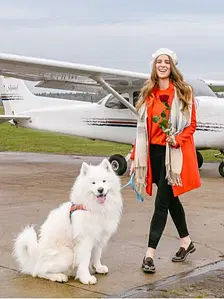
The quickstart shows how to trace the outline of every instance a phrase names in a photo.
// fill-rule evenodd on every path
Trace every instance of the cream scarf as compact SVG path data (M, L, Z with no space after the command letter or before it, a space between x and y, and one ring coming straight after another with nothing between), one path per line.
M148 150L149 146L148 142L147 121L147 107L145 103L144 103L139 110L137 124L137 130L135 148L134 166L135 178L136 189L141 195L143 189L146 185L147 163ZM166 167L166 179L168 180L168 184L182 186L181 177L182 166L183 160L181 147L177 148L173 148L167 142L166 147L165 165ZM191 122L192 106L192 99L190 103L188 111L182 113L183 103L177 98L176 87L174 97L171 108L169 121L171 122L172 128L170 136L175 136L180 134L185 128L189 126Z

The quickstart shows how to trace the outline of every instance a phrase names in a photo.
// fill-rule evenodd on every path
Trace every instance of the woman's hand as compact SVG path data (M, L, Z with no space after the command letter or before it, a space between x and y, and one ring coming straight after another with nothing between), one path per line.
M131 176L134 170L134 161L132 159L131 163L129 175L130 173L130 177Z
M172 135L173 136L168 136L166 140L168 143L168 144L172 146L176 146L177 144L177 143L174 136Z

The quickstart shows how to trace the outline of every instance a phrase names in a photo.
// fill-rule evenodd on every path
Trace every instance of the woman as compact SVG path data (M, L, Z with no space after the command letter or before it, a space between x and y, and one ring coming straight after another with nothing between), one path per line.
M196 129L196 113L192 89L183 79L182 75L176 66L178 62L176 54L172 51L166 48L158 49L153 55L151 78L145 83L140 93L139 99L135 106L138 113L138 118L136 139L131 156L132 160L130 174L134 171L137 191L141 193L144 186L148 195L152 196L152 184L155 183L158 187L156 196L154 213L151 221L148 244L148 248L142 264L143 271L148 272L155 272L154 257L157 246L166 225L168 210L180 236L180 248L171 260L175 262L179 262L184 261L189 253L193 253L195 249L194 245L190 238L186 222L184 209L179 199L180 195L201 186L193 135Z

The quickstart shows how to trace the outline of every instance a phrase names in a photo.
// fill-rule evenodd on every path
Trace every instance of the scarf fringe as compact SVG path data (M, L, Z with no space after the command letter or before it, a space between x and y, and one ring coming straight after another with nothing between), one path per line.
M143 166L145 167L135 167L135 187L137 192L141 194L142 194L143 191L146 186L145 177L146 179L147 170L147 166Z
M166 146L166 154L165 161L166 173L166 177L165 177L167 180L169 185L175 186L182 186L181 173L182 165L183 161L182 154L182 149L180 148L177 149L173 148L167 143Z
M180 174L174 172L170 169L170 165L167 165L166 168L166 178L168 182L169 185L176 186L174 185L182 187L182 182Z

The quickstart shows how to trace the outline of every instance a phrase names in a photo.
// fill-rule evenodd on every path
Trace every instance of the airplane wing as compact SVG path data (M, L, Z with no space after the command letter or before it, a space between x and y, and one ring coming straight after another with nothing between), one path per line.
M207 79L203 80L214 92L224 92L224 80L205 80Z
M8 54L0 53L0 75L13 77L31 81L39 81L35 87L56 88L65 89L65 87L70 90L83 91L84 87L86 92L104 88L107 92L111 93L115 96L128 108L135 112L135 108L118 93L126 92L130 89L142 86L149 76L148 74L108 68L99 67L53 60L44 59Z
M17 122L21 120L29 120L30 118L29 116L19 115L0 115L0 124L13 120L15 122Z
M99 67L88 65L45 59L9 54L0 53L0 75L18 78L25 80L37 82L36 87L59 89L64 89L89 92L97 92L103 89L112 94L129 109L135 113L136 113L136 108L126 100L119 94L132 89L140 89L144 83L149 78L149 74L116 69ZM211 89L224 87L224 81L203 80L205 84L209 86Z

